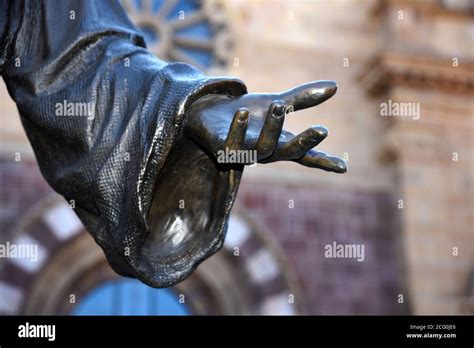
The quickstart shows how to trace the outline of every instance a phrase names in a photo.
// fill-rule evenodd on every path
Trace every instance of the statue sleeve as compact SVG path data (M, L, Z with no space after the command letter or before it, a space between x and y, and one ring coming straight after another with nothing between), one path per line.
M154 287L170 286L187 277L200 262L220 249L224 241L228 217L239 183L241 171L218 168L214 160L197 145L182 135L182 124L186 111L193 101L204 95L217 94L232 97L247 93L242 81L230 78L209 78L187 64L162 62L146 50L143 40L116 1L68 0L1 1L0 36L1 44L0 69L10 94L17 105L22 123L32 146L43 176L54 189L68 200L87 229L102 248L115 271L121 275L135 277Z

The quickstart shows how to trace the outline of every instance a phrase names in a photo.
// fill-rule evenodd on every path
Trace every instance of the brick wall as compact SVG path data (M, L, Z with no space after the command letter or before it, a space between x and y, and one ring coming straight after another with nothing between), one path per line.
M23 160L16 162L13 154L10 158L6 158L0 159L0 230L2 233L0 240L4 240L7 238L6 234L11 230L12 226L18 222L22 215L36 203L54 192L48 185L43 178L35 161L33 160Z
M302 306L310 314L377 314L402 313L406 307L397 303L397 295L400 291L399 269L402 255L397 254L398 246L397 221L395 212L390 208L392 200L388 194L381 192L372 193L353 191L346 191L314 186L280 185L262 182L243 180L236 205L247 212L259 225L279 246L295 271L303 292ZM354 259L332 259L324 257L324 246L333 242L349 244L363 244L365 248L365 260L359 263ZM289 200L293 200L295 208L291 209Z

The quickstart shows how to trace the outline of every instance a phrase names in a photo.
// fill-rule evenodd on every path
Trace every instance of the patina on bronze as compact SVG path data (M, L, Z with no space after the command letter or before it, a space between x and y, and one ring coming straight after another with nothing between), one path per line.
M327 137L327 128L314 126L297 135L283 130L284 119L292 112L318 105L334 95L337 85L331 81L312 82L278 94L248 94L244 83L237 79L224 77L206 77L198 70L186 64L162 62L145 49L143 39L128 19L117 1L3 1L0 28L2 53L0 67L11 96L15 101L44 177L52 187L69 201L74 200L76 213L104 251L112 267L120 274L136 278L154 287L170 286L186 278L203 261L221 248L224 241L229 216L246 163L219 161L216 155L219 151L253 151L259 163L290 161L309 167L340 173L347 171L345 161L312 149ZM57 106L84 103L94 106L92 115L57 115ZM67 17L71 10L75 11L74 21Z

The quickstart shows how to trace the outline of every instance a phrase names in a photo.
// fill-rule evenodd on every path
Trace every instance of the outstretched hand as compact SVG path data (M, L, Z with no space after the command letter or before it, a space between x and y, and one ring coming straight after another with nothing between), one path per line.
M278 94L246 94L236 98L231 98L219 95L209 95L200 99L192 105L185 121L184 133L215 155L222 149L255 151L258 163L269 163L279 161L294 161L304 166L318 168L331 172L344 173L347 169L346 163L341 159L313 149L326 138L328 131L324 126L313 126L296 135L284 130L283 125L285 117L292 112L318 105L333 96L337 89L336 83L332 81L318 81L308 83Z

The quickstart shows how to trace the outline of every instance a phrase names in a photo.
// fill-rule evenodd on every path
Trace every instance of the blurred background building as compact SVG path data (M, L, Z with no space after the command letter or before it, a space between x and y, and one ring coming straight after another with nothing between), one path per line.
M338 94L318 107L287 116L286 127L295 133L317 123L329 127L330 135L319 148L347 159L350 169L344 176L312 170L289 162L246 168L230 225L224 249L202 264L190 278L170 289L152 289L135 280L119 277L109 267L102 252L82 226L67 202L52 191L41 176L15 107L1 80L0 85L0 243L37 244L39 252L37 262L16 258L0 258L0 314L463 314L474 313L474 196L473 192L474 78L474 2L467 0L373 1L287 0L234 0L222 1L124 0L124 6L131 19L142 29L149 46L161 58L189 62L210 74L237 76L247 83L249 90L277 92L311 80L330 79L338 81ZM325 258L324 247L332 242L364 245L365 257L363 263L350 258ZM386 118L381 106L405 103L419 106L418 113Z

